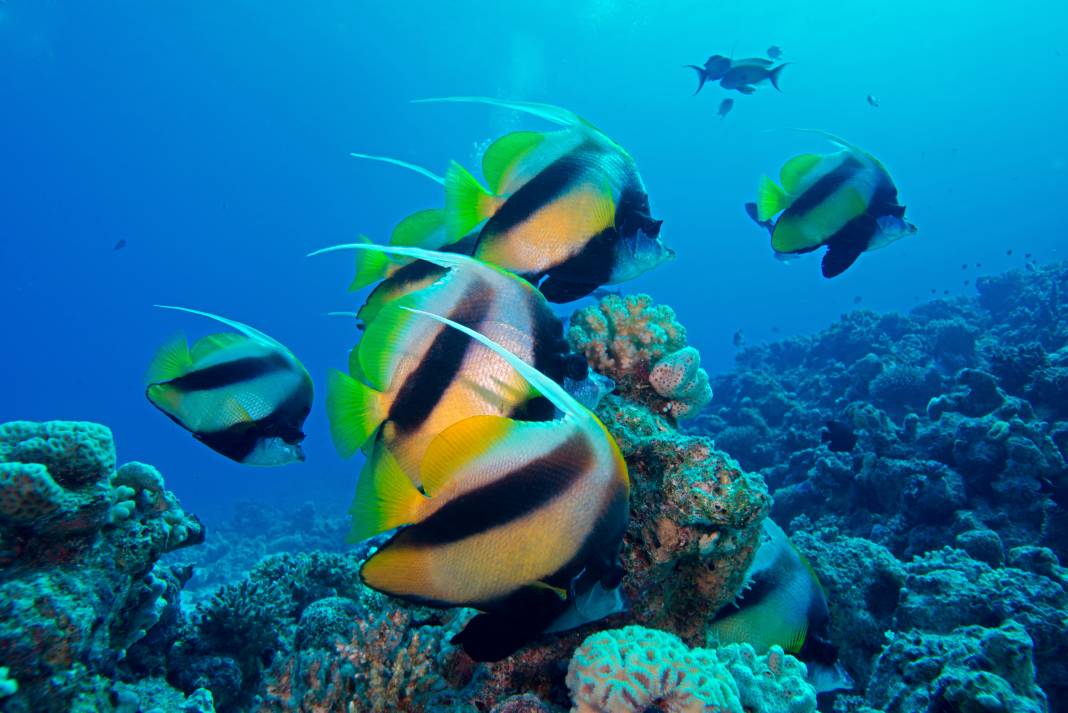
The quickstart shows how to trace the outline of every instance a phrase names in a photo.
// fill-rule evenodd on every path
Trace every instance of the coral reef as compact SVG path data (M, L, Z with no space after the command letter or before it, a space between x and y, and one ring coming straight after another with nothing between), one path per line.
M901 713L951 711L1011 711L1015 713L1043 713L1048 710L1046 696L1034 681L1031 640L1020 625L1010 622L1000 627L986 628L979 626L961 627L945 635L913 632L895 636L879 658L867 695L868 704L882 708L886 713Z
M679 434L665 418L614 395L604 400L597 412L617 441L628 464L632 484L630 521L623 545L624 592L632 607L630 621L674 632L692 644L704 644L705 626L718 609L732 600L759 545L762 522L771 504L762 480L745 473L724 454L714 449L709 439Z
M115 470L116 458L110 430L97 424L69 422L14 422L0 426L0 486L2 568L0 572L0 655L7 669L5 711L67 711L78 701L104 696L108 701L95 709L110 711L114 694L112 680L122 675L128 650L159 626L168 605L166 594L174 574L158 561L167 552L203 541L204 529L196 518L185 513L172 493L164 489L162 477L150 466L133 462Z
M715 649L698 648L690 649L675 635L637 626L591 634L576 650L568 668L566 682L573 700L572 713L644 713L649 710L685 713L814 713L816 709L816 691L805 679L805 665L776 647L759 657L749 645L732 645Z
M677 322L674 311L666 305L654 305L649 295L607 295L596 305L579 310L570 319L568 337L572 349L584 355L593 370L614 380L620 393L634 403L645 405L655 412L679 419L696 415L713 397L708 375L700 366L700 356L696 349L686 346L686 329Z
M740 713L742 709L736 683L711 650L689 650L678 637L663 632L632 626L592 635L577 649L568 667L567 684L574 702L573 713L641 713L655 706L667 711L721 713Z
M1052 632L1063 632L1066 584L1059 564L1068 554L1068 410L1065 406L1068 327L1068 267L1062 264L979 279L977 299L936 300L905 314L854 311L820 333L742 349L735 370L713 379L715 398L707 411L689 424L689 432L710 436L745 468L763 475L774 498L773 514L812 563L827 591L832 617L831 634L862 694L877 669L895 670L883 631L897 632L894 640L982 641L984 634L966 627L1020 627L1033 643L1034 671L1022 667L1023 686L993 663L979 668L1014 680L1010 687L1023 703L1002 695L1004 709L968 693L939 698L930 710L1030 710L1042 698L1029 692L1037 679L1054 711L1064 709L1064 645ZM966 690L957 672L939 680L937 674L914 677L908 689ZM897 710L927 710L928 702L868 696L867 705ZM856 437L833 442L826 435L830 426ZM953 643L972 651L979 644Z

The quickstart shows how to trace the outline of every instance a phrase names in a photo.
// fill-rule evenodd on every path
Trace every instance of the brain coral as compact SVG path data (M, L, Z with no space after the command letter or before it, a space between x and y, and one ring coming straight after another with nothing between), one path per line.
M678 418L694 415L711 400L712 393L707 374L700 366L700 356L696 349L687 346L686 330L677 320L674 311L666 305L654 305L649 295L608 295L597 304L578 311L571 317L568 338L572 348L585 356L593 370L614 380L618 391L631 400L649 406L652 410Z
M743 713L737 685L725 666L718 661L715 651L707 649L691 650L675 635L637 626L629 626L622 629L600 632L587 638L576 651L569 665L566 681L573 699L572 713L645 713L650 710L668 713Z

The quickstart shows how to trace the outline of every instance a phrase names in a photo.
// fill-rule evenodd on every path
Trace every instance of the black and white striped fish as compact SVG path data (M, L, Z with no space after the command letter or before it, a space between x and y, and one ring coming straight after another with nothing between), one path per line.
M773 249L778 257L811 252L825 245L828 249L822 259L822 274L828 278L839 275L852 265L863 252L875 250L916 232L916 227L904 220L905 206L898 204L897 189L886 169L875 157L829 134L816 131L841 147L840 151L829 154L803 154L790 159L780 170L781 187L765 176L759 185L757 201L745 205L751 218L771 232Z
M181 307L158 305L163 308L183 311L217 320L239 332L214 334L201 338L190 348L184 336L180 335L160 349L148 369L146 395L151 403L209 447L232 460L248 465L277 466L305 459L301 445L305 435L301 430L313 403L313 385L308 372L289 350L271 337L245 324L205 312Z

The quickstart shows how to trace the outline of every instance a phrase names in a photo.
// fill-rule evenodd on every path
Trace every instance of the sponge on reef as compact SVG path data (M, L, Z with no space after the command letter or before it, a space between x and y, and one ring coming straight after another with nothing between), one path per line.
M695 415L711 400L712 392L707 374L700 366L700 356L695 348L687 346L686 330L678 321L673 310L665 305L656 305L647 294L625 296L607 295L596 305L579 310L571 317L568 338L571 348L584 355L593 370L614 380L618 391L628 399L646 406L654 411L677 419Z

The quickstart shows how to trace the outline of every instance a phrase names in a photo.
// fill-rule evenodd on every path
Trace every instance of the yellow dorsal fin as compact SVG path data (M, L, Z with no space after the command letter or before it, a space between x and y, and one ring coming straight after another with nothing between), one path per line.
M389 243L394 246L411 247L417 247L435 250L446 244L448 237L446 231L446 216L444 210L436 208L417 211L400 221L393 230Z
M505 178L509 172L514 170L517 164L543 141L545 135L538 132L516 131L505 135L493 142L487 149L483 157L482 164L483 175L490 189L495 193L500 193Z
M434 496L458 473L464 471L467 465L491 448L498 446L517 430L521 429L523 423L501 416L484 415L469 417L447 428L432 440L425 453L421 462L419 478L427 495Z
M823 157L817 154L802 154L792 158L784 164L780 171L780 179L782 186L786 193L797 194L807 175L822 161Z
M248 342L249 338L244 335L233 333L218 333L203 337L195 342L190 352L192 361L198 363L207 356L225 348Z
M159 349L149 366L145 376L146 384L162 383L179 377L192 370L193 364L185 334L179 333L173 337Z
M419 518L419 509L422 502L426 500L401 468L392 454L379 440L375 445L359 477L353 502L350 511L352 518L352 527L347 538L349 542L358 542L381 532L416 522Z

